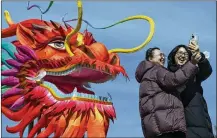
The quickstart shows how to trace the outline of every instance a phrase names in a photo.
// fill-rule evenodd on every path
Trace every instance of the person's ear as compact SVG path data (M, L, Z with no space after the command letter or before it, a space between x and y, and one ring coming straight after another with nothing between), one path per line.
M147 58L150 60L148 61L152 61L152 57Z

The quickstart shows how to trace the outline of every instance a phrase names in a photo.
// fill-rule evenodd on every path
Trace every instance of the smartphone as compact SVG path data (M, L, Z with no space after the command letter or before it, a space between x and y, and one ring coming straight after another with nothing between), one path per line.
M193 33L190 40L190 44L192 41L196 42L197 45L198 43L198 36L194 34Z

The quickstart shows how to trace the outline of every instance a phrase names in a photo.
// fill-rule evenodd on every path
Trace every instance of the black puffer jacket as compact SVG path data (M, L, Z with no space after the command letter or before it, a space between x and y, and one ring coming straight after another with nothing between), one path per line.
M202 81L206 80L211 74L212 72L212 68L209 62L205 57L203 53L201 53L202 57L202 58L198 64L199 70L195 78L191 79L183 88L180 92L181 92L181 96L182 100L185 110L185 115L187 127L187 138L214 138L210 116L209 116L207 104L203 96L203 89L201 86ZM175 56L175 49L177 49L177 46L169 55L168 59L169 61L168 68L169 70L174 72L180 68L180 67L174 65L174 61L173 57Z
M135 75L136 79L140 84L139 95L140 99L139 106L143 132L146 138L152 138L160 135L166 133L173 132L177 132L177 131L185 133L186 131L186 126L184 114L184 108L180 99L179 93L173 90L178 86L182 85L192 77L194 77L197 71L197 67L189 62L181 69L174 73L170 72L165 68L161 66L148 61L142 61L137 67Z

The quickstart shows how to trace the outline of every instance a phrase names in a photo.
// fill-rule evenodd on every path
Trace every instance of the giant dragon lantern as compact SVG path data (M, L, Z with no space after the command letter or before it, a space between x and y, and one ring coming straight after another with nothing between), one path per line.
M48 137L53 133L55 138L64 137L83 137L86 132L88 137L106 137L108 130L110 121L116 118L115 110L112 102L111 97L106 97L96 96L94 92L90 90L90 83L103 83L115 78L120 73L127 77L125 70L121 65L118 53L132 53L140 50L148 44L152 38L154 33L154 21L149 17L141 15L131 16L112 25L104 28L105 29L130 20L141 19L147 20L150 24L150 32L147 39L139 46L129 49L124 49L120 48L108 50L104 44L96 41L91 33L87 31L83 33L79 32L82 24L82 4L81 0L77 0L78 14L77 24L75 28L66 23L62 25L53 21L47 21L39 19L28 19L18 23L14 23L8 11L4 11L5 19L10 27L2 29L2 38L16 36L18 39L10 43L2 41L2 82L2 98L1 100L2 104L1 109L3 114L9 119L13 121L20 122L15 126L7 126L6 129L9 133L19 133L20 137L23 137L24 130L29 126L29 131L27 137Z

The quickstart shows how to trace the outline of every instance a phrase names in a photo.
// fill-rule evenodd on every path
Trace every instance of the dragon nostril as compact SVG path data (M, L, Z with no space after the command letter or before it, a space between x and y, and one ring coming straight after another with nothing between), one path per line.
M115 56L113 56L110 62L110 64L114 65L115 64L117 63L117 57Z
M83 51L84 49L84 51L88 56L89 57L92 59L96 59L96 58L90 49L89 49L84 46Z

